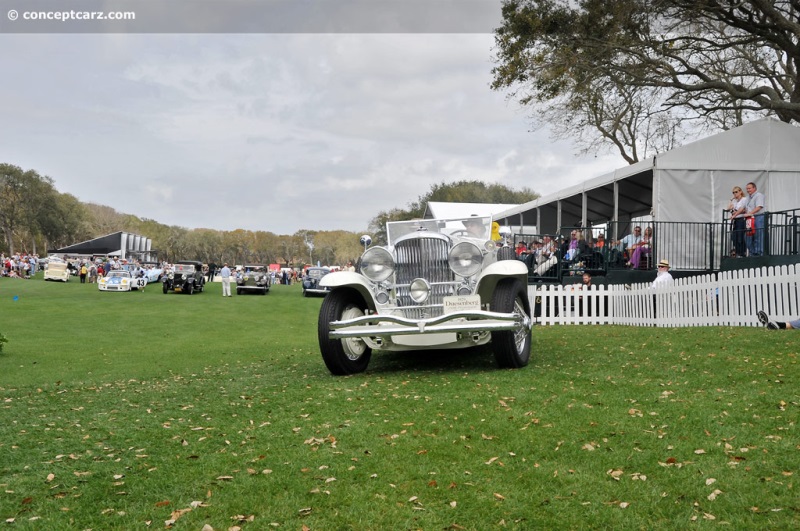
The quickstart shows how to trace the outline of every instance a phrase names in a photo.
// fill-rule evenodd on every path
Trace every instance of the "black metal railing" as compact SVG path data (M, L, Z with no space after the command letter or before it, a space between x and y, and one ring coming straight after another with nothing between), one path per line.
M800 208L782 211L772 212L765 212L763 216L763 228L755 230L755 234L749 234L744 220L735 226L730 217L730 212L723 211L722 253L726 256L738 257L751 256L754 249L756 253L761 250L761 256L784 256L800 254ZM761 240L759 245L759 235Z
M701 271L719 268L720 249L718 249L722 231L721 223L661 222L650 222L639 224L607 222L600 228L563 227L556 235L519 234L514 237L515 243L525 242L529 250L519 257L529 265L529 282L560 281L564 275L574 275L588 272L594 275L604 275L613 270L629 270L656 271L658 260L667 259L672 268ZM546 235L558 244L555 258L544 259L538 251L540 241L544 245ZM569 242L573 231L578 233L577 251L569 251ZM629 232L644 238L627 238ZM638 227L640 232L633 232Z

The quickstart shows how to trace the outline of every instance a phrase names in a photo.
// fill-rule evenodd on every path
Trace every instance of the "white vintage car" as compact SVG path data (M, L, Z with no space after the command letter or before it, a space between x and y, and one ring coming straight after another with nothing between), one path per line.
M147 278L133 278L128 270L112 270L106 275L98 279L98 289L101 291L128 291L142 289L147 285Z
M69 281L71 272L67 263L59 258L49 257L44 272L44 280L56 280L65 282Z
M319 286L332 289L323 301L318 321L318 339L323 359L330 372L335 375L358 373L366 369L373 350L459 349L491 343L497 363L500 367L518 368L527 365L530 359L532 318L527 292L527 268L508 245L500 245L491 239L491 217L472 216L467 218L387 223L387 247L376 246L366 249L360 260L358 272L340 272L323 277ZM362 237L362 243L369 245L369 237Z

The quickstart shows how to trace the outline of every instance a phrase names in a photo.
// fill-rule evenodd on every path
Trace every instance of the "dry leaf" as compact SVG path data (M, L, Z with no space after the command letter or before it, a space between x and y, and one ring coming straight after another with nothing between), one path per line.
M608 476L609 475L614 479L618 481L620 480L620 478L624 473L622 470L618 469L609 469L607 472Z
M46 480L48 482L54 481L52 480L55 479L55 475L52 473L51 473L47 475Z
M704 454L707 452L703 449L698 449L694 451L695 454L700 455Z
M505 497L502 495L498 493L495 493L493 494L496 499L501 501L505 500Z
M620 508L623 509L627 508L629 505L629 503L627 502L621 502L619 505Z
M714 478L707 478L705 482L706 486L709 486L716 482L716 479Z
M709 501L714 501L719 494L722 494L722 491L718 489L716 489L707 497Z

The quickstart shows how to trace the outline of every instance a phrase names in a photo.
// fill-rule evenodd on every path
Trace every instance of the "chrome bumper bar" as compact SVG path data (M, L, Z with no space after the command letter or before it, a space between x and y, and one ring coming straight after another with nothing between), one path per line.
M374 314L330 323L331 332L328 336L332 339L337 339L367 337L387 337L397 335L417 335L437 333L482 332L529 330L532 325L531 319L526 316L512 313L505 313L481 311L463 311L425 319L410 319L393 315Z

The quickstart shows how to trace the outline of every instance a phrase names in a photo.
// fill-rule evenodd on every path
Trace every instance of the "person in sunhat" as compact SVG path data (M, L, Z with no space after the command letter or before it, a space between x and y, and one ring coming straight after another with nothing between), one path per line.
M668 260L663 259L658 262L658 272L656 277L652 284L653 288L659 287L670 286L673 282L673 278L669 271L670 267Z

